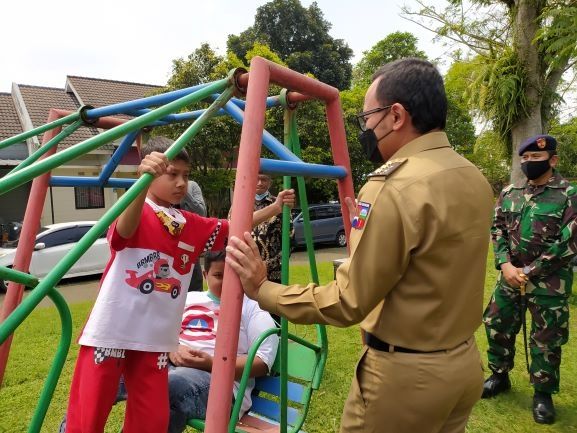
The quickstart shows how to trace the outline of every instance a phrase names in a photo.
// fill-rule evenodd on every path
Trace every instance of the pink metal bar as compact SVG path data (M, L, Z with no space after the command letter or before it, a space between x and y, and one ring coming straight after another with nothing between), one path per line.
M33 180L23 221L21 234L16 253L13 268L23 272L28 272L35 243L37 231L40 226L40 222L50 179L50 171L38 177ZM22 301L24 286L14 282L9 282L6 295L0 314L0 322L3 322ZM13 335L12 334L0 347L0 385L1 385L7 364ZM42 143L45 144L54 137L62 130L60 126L44 133ZM48 116L47 124L61 117L57 110L51 109ZM56 152L56 145L40 158L42 159L50 156Z

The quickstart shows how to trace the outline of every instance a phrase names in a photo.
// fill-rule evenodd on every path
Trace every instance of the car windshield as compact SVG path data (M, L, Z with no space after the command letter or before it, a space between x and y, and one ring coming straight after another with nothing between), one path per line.
M22 224L20 223L11 223L9 224L2 224L2 236L0 240L0 247L5 248L17 248L19 240L21 234ZM48 230L48 227L41 227L38 232L38 234Z

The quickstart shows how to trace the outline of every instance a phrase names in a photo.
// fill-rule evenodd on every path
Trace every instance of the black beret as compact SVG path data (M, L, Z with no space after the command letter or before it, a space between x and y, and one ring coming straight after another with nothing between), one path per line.
M557 143L556 139L553 136L541 134L527 139L519 146L518 153L520 157L524 152L529 151L556 151Z

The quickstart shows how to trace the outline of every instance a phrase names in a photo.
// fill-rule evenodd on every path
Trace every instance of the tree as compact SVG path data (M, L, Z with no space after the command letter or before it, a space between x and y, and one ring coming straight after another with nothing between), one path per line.
M407 57L416 57L426 59L425 53L417 48L418 39L412 34L408 32L395 32L388 35L383 39L378 42L369 50L363 52L363 58L353 67L353 87L358 86L368 87L371 82L371 78L374 72L381 66L395 60Z
M253 26L238 35L229 35L226 47L240 59L245 58L248 51L258 42L266 45L282 59L290 68L302 73L311 73L319 80L341 89L349 88L352 69L350 63L353 52L343 40L332 38L328 33L331 27L330 23L324 19L323 13L314 1L308 8L303 7L299 0L274 0L258 8Z
M577 7L574 0L469 0L449 0L449 6L443 11L438 11L423 0L416 0L422 8L416 12L404 7L405 17L437 33L439 37L467 47L476 56L471 60L474 65L468 102L482 115L490 120L508 145L513 158L511 181L522 179L516 149L526 137L548 131L560 98L559 88L562 82L562 76L577 62Z

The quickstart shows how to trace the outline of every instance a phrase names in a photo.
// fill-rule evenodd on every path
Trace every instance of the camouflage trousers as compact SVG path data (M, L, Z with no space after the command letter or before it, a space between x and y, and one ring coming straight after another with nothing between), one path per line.
M526 293L527 305L531 318L531 323L529 340L530 356L530 380L536 390L551 393L557 393L559 389L561 354L561 346L567 343L569 330L568 325L569 317L568 298L564 296L535 295ZM521 298L519 289L509 287L503 280L498 282L492 297L484 313L483 319L489 344L488 353L489 368L494 372L501 373L510 371L514 367L515 347L515 339L521 328Z

